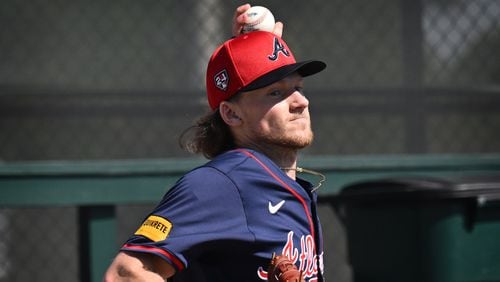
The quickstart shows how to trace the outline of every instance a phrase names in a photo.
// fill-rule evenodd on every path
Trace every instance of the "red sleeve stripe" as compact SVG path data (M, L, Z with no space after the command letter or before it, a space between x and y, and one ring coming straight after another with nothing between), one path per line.
M153 253L167 257L173 264L174 267L179 271L183 270L185 267L183 263L180 260L170 253L162 249L150 246L134 245L129 244L125 244L124 246L123 244L122 250L127 251L135 251Z

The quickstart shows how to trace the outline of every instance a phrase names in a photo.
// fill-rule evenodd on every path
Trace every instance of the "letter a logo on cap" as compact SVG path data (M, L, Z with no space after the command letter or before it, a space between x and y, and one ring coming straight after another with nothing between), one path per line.
M214 76L214 81L217 88L223 91L226 91L228 87L229 79L229 77L226 70L225 69L221 71Z
M268 56L269 59L273 61L276 61L278 58L280 51L284 55L288 57L290 56L289 52L285 49L284 45L279 42L278 38L275 37L274 40L274 47L273 54Z

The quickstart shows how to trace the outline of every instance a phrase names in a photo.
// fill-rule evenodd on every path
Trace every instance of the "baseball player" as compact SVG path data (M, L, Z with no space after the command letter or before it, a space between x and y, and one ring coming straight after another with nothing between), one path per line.
M323 251L322 234L317 212L314 185L298 177L297 156L299 150L309 145L313 139L308 108L309 102L304 95L304 77L320 72L327 66L321 61L296 61L292 51L281 37L282 23L277 24L274 33L258 31L240 35L243 12L251 6L244 5L236 9L233 32L236 36L217 48L208 62L206 78L206 90L211 111L187 131L183 143L190 151L205 155L211 161L185 174L168 192L123 246L106 273L104 281L165 281L168 277L173 281L323 281ZM287 260L284 264L269 266L276 256ZM294 268L297 275L283 275L283 270Z

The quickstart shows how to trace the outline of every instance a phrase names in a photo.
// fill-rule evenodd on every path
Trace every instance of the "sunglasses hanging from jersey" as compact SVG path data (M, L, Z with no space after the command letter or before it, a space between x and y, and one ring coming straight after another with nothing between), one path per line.
M289 170L294 170L299 173L305 173L320 177L320 178L316 186L315 186L310 190L313 192L320 188L323 183L326 179L326 177L324 174L311 170L306 169L301 167L298 167L294 168L279 168L286 171Z

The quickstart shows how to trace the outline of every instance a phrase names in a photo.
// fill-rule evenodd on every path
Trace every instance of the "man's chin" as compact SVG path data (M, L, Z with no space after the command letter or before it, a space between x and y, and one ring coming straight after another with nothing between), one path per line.
M312 142L314 138L313 134L312 133L301 135L303 136L297 136L290 138L287 140L283 140L283 145L290 148L297 149L302 149L310 145Z

